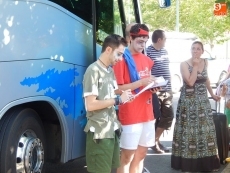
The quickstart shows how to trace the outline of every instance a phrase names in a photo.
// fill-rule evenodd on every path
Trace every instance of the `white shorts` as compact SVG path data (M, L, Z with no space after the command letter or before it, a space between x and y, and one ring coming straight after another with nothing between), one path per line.
M124 149L132 150L136 150L138 146L139 145L145 147L151 147L155 145L155 120L152 121L129 125L122 125L122 131L120 141L120 147Z

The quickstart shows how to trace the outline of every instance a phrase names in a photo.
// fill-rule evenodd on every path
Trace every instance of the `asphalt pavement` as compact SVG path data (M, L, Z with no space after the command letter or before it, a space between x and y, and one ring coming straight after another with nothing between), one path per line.
M145 160L144 165L149 171L151 173L178 173L182 171L175 170L171 168L171 149L172 140L174 125L174 121L171 130L165 131L163 135L161 136L160 140L164 146L169 147L170 151L169 153L162 154L158 154L154 153L150 148L148 151L148 153ZM64 164L54 164L48 163L46 166L46 173L88 173L86 169L86 164L84 156L83 158L77 159ZM221 168L215 173L230 173L230 164L226 163L228 164L222 165L221 164ZM179 95L180 94L175 94L174 97L173 103L174 107L174 111L176 111L177 103ZM211 102L212 108L216 108L213 100L209 101ZM112 173L115 173L115 171L112 171ZM230 157L230 153L229 151L229 155ZM223 111L223 109L220 110Z
M160 154L156 154L150 149L148 150L148 154L147 154L144 165L148 169L150 173L178 173L182 171L175 170L171 168L171 154L173 131L174 127L175 119L174 120L171 129L172 130L165 131L163 135L161 136L160 140L164 146L168 147L170 149L170 153ZM221 165L221 167L217 173L230 173L230 164L224 164L226 165ZM179 92L178 94L174 94L173 102L174 110L174 116L175 114L178 100L179 96ZM210 100L211 105L214 110L215 108L215 102L212 100ZM223 112L223 101L221 101L221 105L220 112ZM229 155L230 157L230 153L229 151Z

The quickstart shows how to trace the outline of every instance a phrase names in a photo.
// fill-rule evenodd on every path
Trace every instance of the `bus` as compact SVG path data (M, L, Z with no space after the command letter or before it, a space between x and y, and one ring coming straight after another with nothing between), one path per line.
M45 172L45 163L49 162L56 163L64 163L85 155L85 134L83 130L86 123L86 114L82 94L82 82L84 73L89 64L95 61L99 57L102 42L108 34L115 33L124 36L126 24L131 22L142 23L141 18L140 4L138 0L27 0L0 0L0 94L1 98L0 103L0 173L14 172L18 173Z

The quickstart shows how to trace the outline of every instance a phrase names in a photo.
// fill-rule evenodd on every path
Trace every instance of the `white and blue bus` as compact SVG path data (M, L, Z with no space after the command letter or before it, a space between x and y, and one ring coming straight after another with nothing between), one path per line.
M54 0L50 1L46 0L0 0L0 117L0 173L19 173L44 172L44 163L48 161L56 163L60 162L64 163L70 160L84 156L85 152L85 136L83 129L86 122L85 111L82 95L82 83L83 75L88 65L95 61L100 53L100 46L105 37L109 34L114 33L124 36L125 26L128 22L136 22L141 23L140 8L139 0Z

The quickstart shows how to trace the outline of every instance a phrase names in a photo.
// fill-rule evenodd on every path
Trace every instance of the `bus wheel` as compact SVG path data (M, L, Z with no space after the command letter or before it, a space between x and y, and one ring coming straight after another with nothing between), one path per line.
M30 109L17 109L19 110L14 110L6 114L2 120L1 118L0 125L0 172L5 173L9 172L24 173L39 173L44 172L43 166L44 164L44 152L45 140L43 127L40 119L38 115L34 110Z
M181 87L181 81L180 76L175 74L175 76L174 74L171 81L172 89L173 94L174 93L178 93L180 91Z

